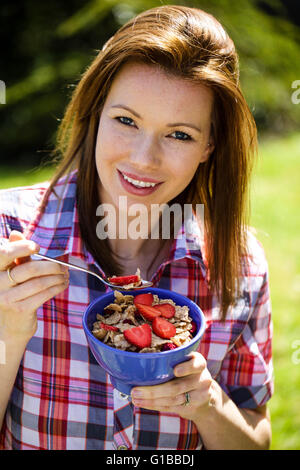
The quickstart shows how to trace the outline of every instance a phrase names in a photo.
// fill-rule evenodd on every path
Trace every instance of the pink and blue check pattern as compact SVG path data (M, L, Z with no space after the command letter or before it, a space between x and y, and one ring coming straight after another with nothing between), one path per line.
M106 373L95 361L88 347L82 326L82 314L91 301L108 290L95 279L80 272L70 270L70 287L38 309L38 329L26 348L13 389L0 436L0 449L96 449L115 450L124 445L129 449L201 449L201 438L194 423L176 415L147 410L136 407L114 390ZM243 293L227 316L225 323L220 321L220 307L216 298L208 289L203 242L198 225L193 224L194 229L187 233L183 225L180 238L175 239L168 260L159 267L152 279L156 287L173 290L188 297L201 307L206 317L207 328L199 348L206 360L211 375L238 407L255 408L266 403L273 393L273 373L271 353L272 327L267 265L263 250L258 241L249 232L249 255L245 256L245 274L242 280ZM76 173L72 173L68 180L62 179L55 188L62 202L52 193L47 203L45 212L41 216L40 205L49 183L0 191L0 236L7 238L12 230L20 230L40 245L42 254L61 257L68 261L102 271L99 265L86 250L80 237L76 201Z

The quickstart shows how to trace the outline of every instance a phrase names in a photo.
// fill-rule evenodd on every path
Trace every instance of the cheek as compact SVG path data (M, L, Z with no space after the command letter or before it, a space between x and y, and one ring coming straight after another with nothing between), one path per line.
M105 132L105 129L100 129L98 133L96 148L96 162L97 166L103 164L107 163L115 158L116 154L117 146L113 143L116 141L112 137L109 132Z
M128 144L121 134L117 132L114 127L104 122L99 128L97 137L96 150L96 161L97 165L101 164L108 164L117 161L122 158L126 153L126 149L128 146Z
M184 159L186 158L181 158L176 165L176 159L171 163L172 173L172 178L175 184L182 189L183 189L189 184L193 177L198 167L199 162L195 158L191 159L190 158Z

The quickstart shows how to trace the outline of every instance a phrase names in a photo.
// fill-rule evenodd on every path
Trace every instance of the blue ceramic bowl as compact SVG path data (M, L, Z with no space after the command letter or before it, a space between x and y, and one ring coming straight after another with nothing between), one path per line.
M110 376L112 385L123 394L130 395L131 387L138 386L143 386L159 384L171 380L174 376L173 369L175 365L188 359L187 355L191 352L196 350L199 344L205 329L205 318L200 308L192 301L186 297L174 292L158 288L150 288L143 290L125 292L134 296L143 293L150 292L153 294L157 294L160 299L171 299L178 305L182 306L187 305L189 308L189 314L193 319L197 327L197 332L191 341L188 345L171 350L157 353L140 353L125 351L111 347L99 340L92 334L93 324L97 319L95 314L103 312L104 307L113 302L115 298L113 292L104 295L92 302L84 313L83 320L83 326L89 346L96 360Z

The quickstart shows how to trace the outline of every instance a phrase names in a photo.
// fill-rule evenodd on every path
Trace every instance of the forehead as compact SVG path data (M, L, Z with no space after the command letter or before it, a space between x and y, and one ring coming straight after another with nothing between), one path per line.
M113 80L107 99L110 102L121 99L133 102L143 103L153 106L164 104L165 107L171 107L172 111L179 109L199 110L199 107L210 112L212 107L213 99L213 93L211 89L202 84L189 81L164 70L156 65L147 64L135 62L129 62L122 66Z

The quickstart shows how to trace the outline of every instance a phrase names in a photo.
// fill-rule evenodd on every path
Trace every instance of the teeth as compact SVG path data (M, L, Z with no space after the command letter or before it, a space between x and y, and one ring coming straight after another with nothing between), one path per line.
M123 176L125 180L126 180L132 184L138 187L154 187L156 184L157 183L145 182L137 180L135 180L127 176L122 173Z

